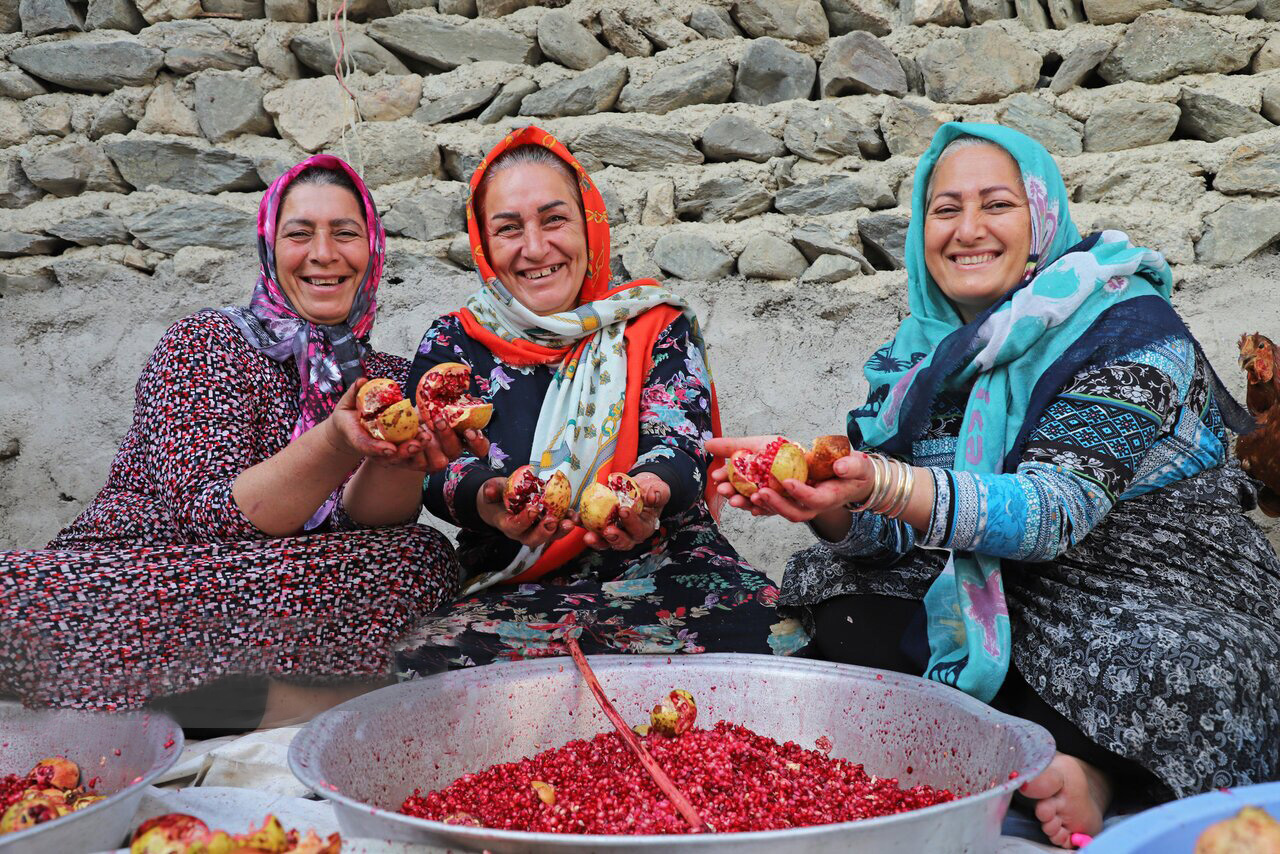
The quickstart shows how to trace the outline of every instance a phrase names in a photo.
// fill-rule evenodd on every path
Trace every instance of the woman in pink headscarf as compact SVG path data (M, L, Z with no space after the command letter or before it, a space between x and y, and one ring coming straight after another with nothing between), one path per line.
M0 552L0 691L31 704L117 710L160 701L185 724L202 728L241 729L298 716L319 685L329 702L351 690L349 683L381 679L395 638L455 592L460 570L444 536L416 523L422 474L441 469L467 445L482 454L488 449L482 436L424 430L400 447L373 439L361 429L354 407L356 391L370 376L405 380L408 363L369 347L386 239L372 199L358 175L339 158L319 154L288 170L264 195L258 216L259 279L248 306L200 311L174 324L160 341L138 380L133 421L100 494L45 550Z

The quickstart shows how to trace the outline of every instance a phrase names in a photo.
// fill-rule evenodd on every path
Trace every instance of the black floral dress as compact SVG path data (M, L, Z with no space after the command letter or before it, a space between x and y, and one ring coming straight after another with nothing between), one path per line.
M707 369L692 342L689 322L681 316L659 335L643 394L638 458L630 473L653 472L670 484L672 495L654 537L630 551L588 551L535 583L499 584L466 596L426 618L399 647L398 665L405 676L506 660L564 654L564 636L576 634L585 652L661 654L715 652L795 653L808 641L797 620L780 617L774 607L778 591L768 578L745 563L721 534L702 496L710 460L701 443L711 432ZM485 432L492 444L487 461L465 455L424 483L424 504L434 515L460 527L458 554L467 577L509 564L520 546L486 525L478 515L475 496L488 478L507 475L529 461L535 424L554 369L548 366L513 367L467 336L456 318L446 315L435 322L425 335L410 372L409 389L434 364L459 361L471 367L478 396L494 404L494 415Z
M939 397L928 430L914 442L914 464L929 467L939 495L928 532L920 533L890 520L863 514L842 543L821 543L793 555L785 573L780 608L808 622L833 597L868 594L920 600L943 567L948 547L987 552L1003 557L1005 592L1013 636L1013 667L1040 698L1097 745L1149 772L1153 788L1139 797L1180 796L1280 778L1280 561L1261 532L1241 511L1253 506L1253 487L1227 453L1226 437L1203 363L1190 343L1170 339L1077 375L1044 410L1014 474L978 476L950 470L966 395Z

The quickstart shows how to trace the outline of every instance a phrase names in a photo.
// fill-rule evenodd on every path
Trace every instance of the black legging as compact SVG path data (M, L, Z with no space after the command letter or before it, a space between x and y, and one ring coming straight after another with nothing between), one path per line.
M919 601L883 595L867 594L835 597L814 607L815 635L810 646L811 655L820 659L918 675L924 672L929 656L924 607ZM1118 783L1154 782L1154 776L1139 764L1112 752L1095 743L1074 724L1042 699L1029 685L1011 662L1005 681L990 705L1000 711L1041 725L1054 737L1058 751L1085 761L1107 774Z

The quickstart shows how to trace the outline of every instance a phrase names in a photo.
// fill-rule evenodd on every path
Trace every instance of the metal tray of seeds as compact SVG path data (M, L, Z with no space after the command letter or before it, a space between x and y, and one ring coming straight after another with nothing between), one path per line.
M994 851L1013 790L1046 767L1055 752L1051 736L1038 725L1002 714L956 690L923 679L833 663L742 654L707 654L674 658L659 656L593 656L590 661L603 687L627 721L644 721L654 701L678 686L697 696L699 727L724 719L778 740L813 746L825 736L834 756L861 763L869 774L898 778L902 787L926 784L965 795L954 801L900 814L843 823L770 831L692 835L613 836L536 833L449 824L401 815L397 808L415 788L428 791L497 763L509 762L612 729L569 658L503 663L449 672L380 689L322 713L295 737L289 751L290 768L299 779L332 802L344 835L429 844L456 851L529 852L651 852L673 848L702 852L803 852L856 850L861 854L956 854Z
M83 784L97 777L93 792L107 798L80 810L20 832L0 835L0 854L83 854L116 848L123 840L147 786L177 761L183 749L183 730L169 717L152 712L100 713L69 710L30 710L6 703L0 706L0 776L26 773L39 759L62 756L80 765Z

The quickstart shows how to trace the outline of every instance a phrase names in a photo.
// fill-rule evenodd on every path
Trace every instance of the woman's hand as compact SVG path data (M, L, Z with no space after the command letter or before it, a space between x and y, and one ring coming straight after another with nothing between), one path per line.
M646 541L657 531L662 512L671 497L670 486L654 473L642 472L634 476L643 498L643 510L639 514L630 509L620 509L618 525L608 525L600 534L590 531L585 532L584 542L588 547L598 550L612 550L627 551Z
M710 473L718 493L727 498L730 505L758 516L777 515L794 522L808 521L822 515L834 515L837 511L847 517L843 507L847 503L864 501L869 494L874 480L874 470L869 457L857 451L836 461L833 466L835 477L811 486L792 478L782 483L782 492L765 486L748 498L739 494L728 481L727 458L740 449L758 453L776 437L770 435L738 438L725 437L708 440L705 444L709 452L726 458L726 464Z
M495 477L483 483L477 495L477 510L483 521L509 538L531 548L543 546L572 531L576 524L576 518L573 514L558 521L533 507L529 507L514 515L507 511L502 497L507 478Z

